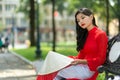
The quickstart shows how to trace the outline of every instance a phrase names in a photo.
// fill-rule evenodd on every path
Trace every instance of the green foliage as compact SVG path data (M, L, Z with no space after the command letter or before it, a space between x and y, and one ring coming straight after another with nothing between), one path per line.
M58 10L62 15L62 13L65 8L65 4L63 3L66 3L67 0L54 0L55 3L55 9ZM52 4L52 2L53 0L43 0L43 4L45 5L48 4Z
M111 0L110 3L110 9L111 11L110 12L113 18L120 18L120 13L119 15L120 9L120 0Z
M94 14L95 12L101 13L101 12L104 12L104 11L99 11L99 10L104 10L104 8L105 6L104 5L105 5L105 3L104 0L74 0L74 1L73 0L68 0L68 4L70 5L68 6L68 11L70 15L72 13L72 14L75 13L76 10L83 7L85 7L88 8L94 11ZM102 5L102 6L101 5ZM100 7L101 6L101 7Z
M104 23L106 19L106 0L55 0L53 1L55 1L55 9L59 11L58 12L62 15L63 15L63 11L66 10L68 14L68 15L72 15L75 14L76 10L77 10L82 7L86 7L91 9L91 11L92 9L94 13L99 15L99 19L102 19ZM109 5L110 20L112 20L114 18L119 18L120 14L119 15L120 7L119 9L120 5L120 0L108 0L110 4ZM20 5L17 11L20 11L25 13L26 15L27 18L29 13L30 7L29 2L31 1L29 0L20 0ZM53 0L42 0L43 1L41 1L44 6L47 4L52 4L52 2ZM44 13L41 13L40 11L40 18L41 18L40 20L42 21L42 17Z
M55 0L56 9L62 14L62 13L65 9L68 13L68 15L71 15L75 13L77 9L78 10L80 8L84 7L89 8L95 12L99 13L97 14L103 14L101 15L105 14L105 0ZM47 1L49 0L43 0L43 3L46 4L51 4L51 2L52 0ZM102 16L105 17L105 16L106 15Z
M28 19L29 15L30 6L29 2L30 4L30 0L20 0L20 4L16 10L16 12L22 12L27 15L24 17L27 17Z
M65 9L68 13L68 15L71 15L75 13L77 9L81 8L82 7L86 7L91 9L92 11L93 9L93 12L98 14L100 17L99 18L105 21L106 19L106 0L55 0L56 8L62 15L62 13ZM120 10L119 5L120 7L119 3L120 4L119 0L110 0L108 1L114 3L114 6L113 6L110 4L109 6L111 7L109 11L109 12L111 16L110 15L111 18L116 17L114 16L119 17L115 15L119 15L119 13L118 13ZM53 0L43 0L43 3L46 4L51 4L51 1ZM67 6L64 5L65 3L66 5Z
M68 10L67 11L69 15L74 14L76 10L82 7L86 7L92 9L93 11L101 16L100 18L105 19L106 17L106 0L54 0L55 1L56 9L62 14L64 10ZM120 1L118 0L109 0L110 6L109 4L110 9L109 11L111 16L110 16L111 18L118 17L119 15L120 7L119 9L120 5ZM30 8L29 1L30 0L20 0L20 5L17 11L20 11L25 13L26 15L26 17L29 13ZM53 0L41 0L43 1L41 1L43 5L44 3L44 7L46 4L51 4Z
M53 0L42 0L43 4L50 4L52 1Z

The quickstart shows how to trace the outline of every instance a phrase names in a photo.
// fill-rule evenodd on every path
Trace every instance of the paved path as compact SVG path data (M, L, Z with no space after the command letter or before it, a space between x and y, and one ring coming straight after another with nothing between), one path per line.
M36 72L32 65L29 64L20 58L13 54L9 53L0 53L0 80L36 80Z

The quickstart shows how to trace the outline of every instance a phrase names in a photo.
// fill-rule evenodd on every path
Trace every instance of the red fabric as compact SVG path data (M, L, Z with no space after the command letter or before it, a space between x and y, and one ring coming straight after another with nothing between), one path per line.
M50 74L44 75L38 75L36 80L53 80L57 73L58 72L55 72Z
M86 59L88 63L88 65L91 71L96 71L97 67L104 63L105 59L106 59L106 55L107 47L108 39L106 33L99 29L100 28L94 27L93 29L88 32L88 36L85 44L84 47L79 53L77 57L79 58L77 59Z

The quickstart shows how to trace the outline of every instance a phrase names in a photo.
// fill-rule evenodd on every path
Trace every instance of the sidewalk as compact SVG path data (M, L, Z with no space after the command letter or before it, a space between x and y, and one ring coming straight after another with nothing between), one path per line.
M26 62L32 65L33 65L33 66L35 69L37 75L44 61L43 60L39 60L32 62L23 57L19 55L14 52L11 53L13 54ZM22 49L27 48L27 45L23 44L22 44L15 44L14 48L15 47L17 49L21 49L24 48ZM12 48L12 45L10 45L9 48Z
M17 56L12 53L0 53L0 80L36 80L36 72L33 66L32 65L28 63L24 60Z

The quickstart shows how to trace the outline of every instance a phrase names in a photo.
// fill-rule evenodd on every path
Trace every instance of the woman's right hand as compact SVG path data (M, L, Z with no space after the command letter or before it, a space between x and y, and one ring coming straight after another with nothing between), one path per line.
M87 64L87 60L83 59L75 59L75 60L71 62L71 65L83 64Z
M70 65L75 65L79 64L80 59L76 59L70 63L72 64Z

